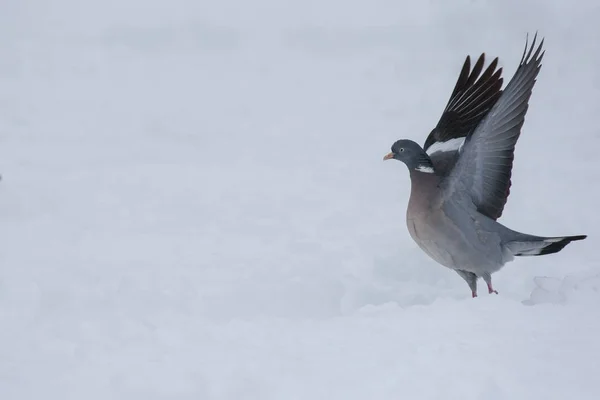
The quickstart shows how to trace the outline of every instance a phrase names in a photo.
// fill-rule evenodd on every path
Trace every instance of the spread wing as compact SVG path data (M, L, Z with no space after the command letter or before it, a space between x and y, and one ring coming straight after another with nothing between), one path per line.
M502 68L496 70L498 58L494 59L482 74L486 54L481 54L471 71L470 64L470 57L467 56L453 91L440 119L437 125L430 133L425 141L424 148L432 160L437 173L444 176L451 170L458 156L458 149L463 143L466 136L474 130L500 97L503 80L501 76Z
M455 166L442 183L443 195L445 200L452 198L458 201L471 200L479 212L495 220L501 216L509 194L515 146L521 132L533 87L541 67L543 40L534 52L537 34L528 52L526 45L520 65L498 100L486 117L466 139Z

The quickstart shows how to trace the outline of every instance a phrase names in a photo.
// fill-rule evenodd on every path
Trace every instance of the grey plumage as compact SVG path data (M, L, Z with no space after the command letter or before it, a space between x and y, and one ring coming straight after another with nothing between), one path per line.
M496 70L498 58L494 59L481 75L486 57L484 52L476 62L472 70L470 70L470 56L467 57L449 100L436 126L429 134L424 144L424 150L435 160L437 173L443 175L451 170L458 156L458 145L462 144L466 136L474 130L500 97L503 80L501 76L502 68Z
M468 284L475 298L477 294L477 279L481 278L486 282L490 293L494 292L491 275L517 256L534 256L556 253L572 241L585 239L586 235L559 237L543 237L516 232L496 221L502 214L510 192L515 145L520 135L532 90L541 67L543 40L536 49L537 34L530 48L527 43L519 67L505 89L501 90L501 69L496 72L497 58L480 77L483 66L483 54L470 74L467 59L442 117L426 140L424 148L409 140L399 140L393 144L392 151L383 159L396 159L405 163L411 175L411 193L407 210L407 226L411 236L423 251L440 264L456 271Z

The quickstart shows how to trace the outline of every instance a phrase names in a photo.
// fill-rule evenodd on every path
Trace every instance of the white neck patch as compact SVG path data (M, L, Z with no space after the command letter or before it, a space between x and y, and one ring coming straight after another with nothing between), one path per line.
M434 173L434 169L432 167L423 165L420 165L416 167L415 170L425 173Z

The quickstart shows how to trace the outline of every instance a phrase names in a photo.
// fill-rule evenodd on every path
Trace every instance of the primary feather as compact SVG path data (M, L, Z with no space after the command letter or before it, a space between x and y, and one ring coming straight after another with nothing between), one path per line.
M543 39L533 54L536 39L535 37L528 53L524 55L515 74L491 110L472 133L468 135L455 165L443 182L447 197L455 196L459 190L462 196L465 189L479 212L495 220L501 216L510 193L511 179L515 146L521 132L528 106L528 102L541 67Z
M468 55L446 106L435 128L430 132L424 144L424 149L431 158L439 175L444 175L451 170L458 156L458 151L467 135L473 131L497 101L502 92L502 68L496 70L498 63L498 58L494 59L484 72L485 52L479 58L471 71L470 64L470 59Z

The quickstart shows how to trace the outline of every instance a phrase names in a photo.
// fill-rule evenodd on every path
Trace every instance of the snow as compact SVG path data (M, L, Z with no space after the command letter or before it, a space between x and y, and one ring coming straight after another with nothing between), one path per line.
M594 244L600 230L597 212L600 133L597 122L600 94L598 8L595 1L494 1L418 2L317 0L307 1L153 1L6 0L0 13L0 280L0 399L455 399L600 399L600 319L600 267ZM501 222L523 232L553 236L589 234L552 256L519 258L493 276L499 295L474 298L458 275L432 262L411 240L403 221L409 192L409 175L400 163L380 161L395 140L405 137L422 143L443 110L466 55L498 57L508 80L520 60L527 31L545 36L547 51L516 154L511 195Z

